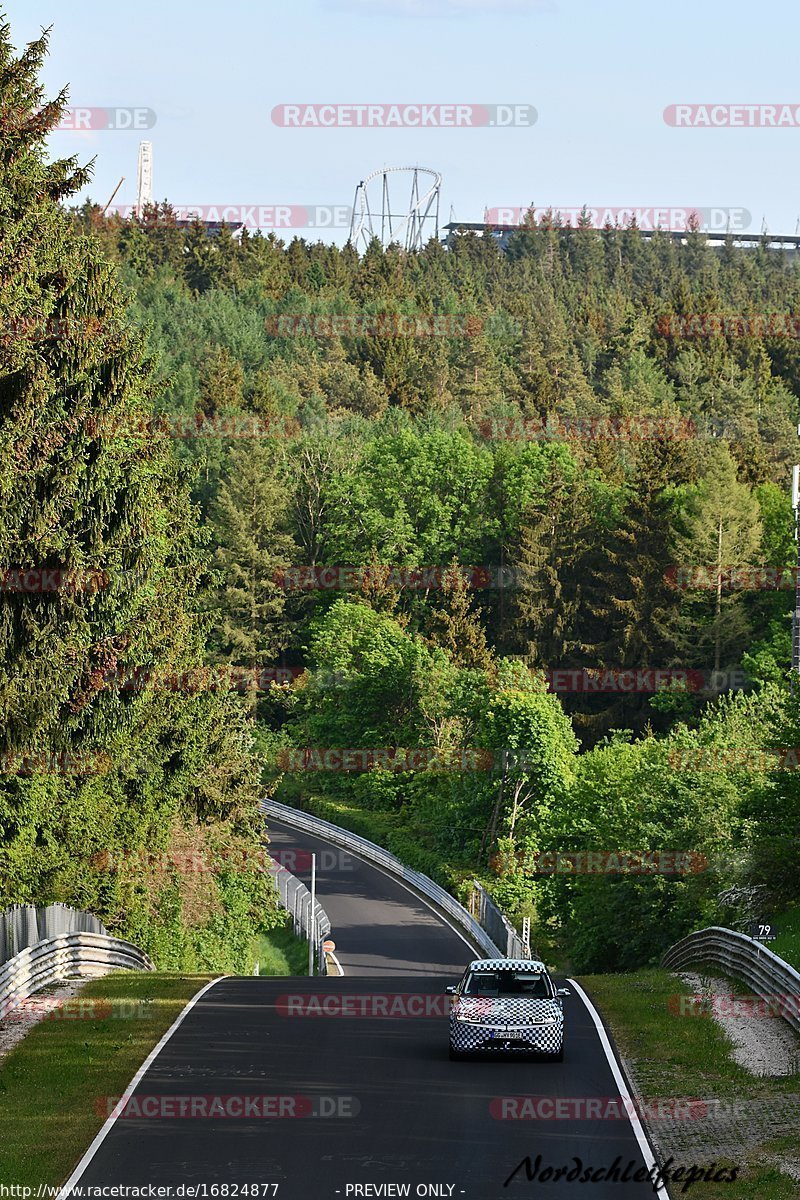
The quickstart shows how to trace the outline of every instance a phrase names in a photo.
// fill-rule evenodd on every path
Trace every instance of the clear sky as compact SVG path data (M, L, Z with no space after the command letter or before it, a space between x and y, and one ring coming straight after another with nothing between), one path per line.
M4 7L18 48L52 23L51 50L43 81L51 94L69 83L71 104L90 107L131 106L153 109L158 119L150 131L60 131L51 138L53 154L98 158L88 195L105 204L121 175L127 176L117 200L134 202L138 144L143 135L153 142L155 197L178 204L233 205L351 205L356 183L376 167L419 163L443 173L442 219L481 220L486 206L718 206L748 211L753 229L794 234L800 212L800 72L800 4L794 0L755 5L674 0L669 5L597 0L227 0L225 4L171 0L6 0ZM529 104L538 111L535 125L507 128L286 128L272 123L276 104L335 103ZM799 117L796 127L675 128L665 123L664 108L683 103L792 105Z

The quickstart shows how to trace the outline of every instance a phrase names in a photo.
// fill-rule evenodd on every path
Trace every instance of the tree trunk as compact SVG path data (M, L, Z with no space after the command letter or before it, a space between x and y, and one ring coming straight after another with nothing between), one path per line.
M505 762L498 790L498 794L490 820L489 825L484 832L479 852L479 858L482 857L485 847L488 853L495 839L496 830L503 799L505 778Z

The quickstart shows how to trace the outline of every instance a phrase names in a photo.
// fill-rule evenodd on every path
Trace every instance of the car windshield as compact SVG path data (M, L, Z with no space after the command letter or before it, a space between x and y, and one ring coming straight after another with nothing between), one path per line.
M500 970L498 971L476 971L469 976L462 993L467 996L497 997L512 996L524 996L543 999L552 996L545 975L527 971Z

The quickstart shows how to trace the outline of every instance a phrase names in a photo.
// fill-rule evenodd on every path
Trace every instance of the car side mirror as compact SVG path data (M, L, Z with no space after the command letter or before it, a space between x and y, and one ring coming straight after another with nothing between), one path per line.
M556 994L558 997L571 996L571 991L567 988L558 988Z
M455 994L457 990L456 985L448 985L445 990L446 994L451 995Z

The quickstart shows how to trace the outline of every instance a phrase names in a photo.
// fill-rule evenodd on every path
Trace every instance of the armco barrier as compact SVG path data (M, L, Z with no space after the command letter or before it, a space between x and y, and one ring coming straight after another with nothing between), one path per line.
M471 914L452 896L428 877L406 866L386 850L367 840L320 818L271 800L261 801L260 807L266 817L271 817L348 850L373 863L406 882L411 888L431 900L435 905L459 924L473 944L482 951L483 957L492 958L504 957L503 953Z
M102 934L75 932L39 942L24 949L0 967L0 1019L26 998L50 983L72 977L97 977L119 969L153 971L155 966L146 954L129 942Z
M708 962L719 965L726 974L746 984L754 994L762 998L793 997L800 999L800 973L761 943L741 933L722 927L710 927L688 935L669 949L661 959L662 967L672 969L686 967L693 963ZM781 1004L780 1013L796 1031L800 1033L800 1015L797 1002Z
M303 883L282 866L274 862L272 873L276 883L280 905L292 916L294 932L296 936L302 935L308 940L310 935L311 917L311 893ZM325 910L315 897L314 911L315 915L314 932L316 948L315 956L319 973L323 975L327 974L327 958L321 946L331 933L331 923Z

